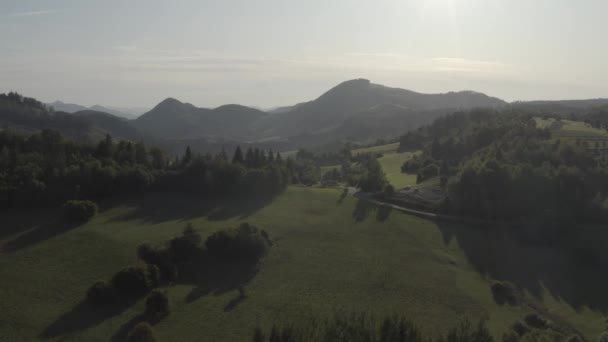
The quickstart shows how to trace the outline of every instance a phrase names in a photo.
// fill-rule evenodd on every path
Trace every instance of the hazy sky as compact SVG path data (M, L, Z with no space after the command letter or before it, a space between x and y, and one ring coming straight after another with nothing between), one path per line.
M376 83L423 92L441 92L470 89L511 100L608 97L608 49L605 17L608 12L608 0L253 0L102 0L0 0L0 92L12 90L47 101L60 100L88 105L152 106L169 96L201 106L215 106L226 103L238 103L265 107L290 104L314 98L341 81L354 78L367 78Z

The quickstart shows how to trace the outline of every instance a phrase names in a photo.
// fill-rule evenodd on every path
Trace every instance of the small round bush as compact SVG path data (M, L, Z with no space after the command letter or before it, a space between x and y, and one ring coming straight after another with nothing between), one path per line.
M112 281L113 286L121 293L128 295L141 295L147 292L150 288L150 284L147 270L141 267L128 267L118 272L113 278Z
M160 290L155 290L150 293L146 299L146 305L145 314L149 319L156 320L160 319L165 316L169 314L170 306L169 299L165 293Z
M87 292L87 300L92 304L96 306L106 306L112 304L116 299L116 292L112 285L104 281L99 281L92 285Z
M65 203L63 207L64 212L64 216L69 222L76 223L83 223L88 221L92 218L97 214L98 208L94 202L86 200L82 201L76 200L70 200Z
M134 327L131 331L128 336L127 342L158 342L159 340L154 330L150 324L146 322L141 322Z

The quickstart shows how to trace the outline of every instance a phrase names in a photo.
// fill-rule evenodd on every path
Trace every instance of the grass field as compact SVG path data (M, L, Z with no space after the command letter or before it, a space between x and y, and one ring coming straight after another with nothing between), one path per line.
M339 311L368 311L378 315L400 313L411 318L430 334L443 332L466 316L476 319L485 318L497 338L513 323L532 310L526 306L502 306L495 303L489 288L490 276L516 283L533 299L593 339L604 329L604 318L599 312L608 308L608 303L588 299L594 292L587 289L592 279L575 269L571 261L552 249L526 245L510 238L500 229L483 229L434 222L392 211L381 216L374 207L350 197L342 198L340 190L292 187L271 203L203 202L194 197L157 195L106 205L100 214L89 223L66 231L53 223L58 213L53 211L1 214L0 242L5 247L0 262L0 340L25 341L39 339L93 341L120 340L137 321L143 307L142 300L118 313L96 313L81 302L87 289L97 279L108 279L121 268L136 263L135 248L142 241L161 242L180 233L188 221L205 236L216 230L247 221L267 230L277 241L253 278L245 283L246 298L239 301L236 286L213 290L207 294L197 293L197 284L179 284L168 289L172 305L171 314L155 327L162 341L248 341L255 326L267 327L273 322L286 322L328 317ZM584 296L573 299L569 291L585 287ZM605 293L605 282L594 282ZM589 270L589 274L597 274L598 270Z
M365 153L382 153L384 156L378 159L383 168L388 180L397 190L408 186L412 186L416 185L416 174L406 174L401 172L401 167L405 161L412 157L413 152L396 153L400 143L394 143L385 145L375 146L368 148L353 150L352 154Z
M592 126L581 121L561 120L562 125L561 128L553 131L555 138L604 138L608 139L608 132L605 130L592 127ZM536 117L535 120L538 128L544 128L551 127L555 120L553 119L545 119Z

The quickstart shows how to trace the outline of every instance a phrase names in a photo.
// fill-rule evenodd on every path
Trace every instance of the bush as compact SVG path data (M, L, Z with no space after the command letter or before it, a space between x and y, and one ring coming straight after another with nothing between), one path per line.
M87 293L86 297L89 302L97 306L103 306L111 304L116 300L116 292L112 285L104 281L97 281L94 285L90 287Z
M496 282L491 285L491 289L494 299L498 304L503 305L507 303L510 305L517 305L519 302L519 296L516 288L512 284L504 282Z
M208 237L205 244L209 253L220 258L233 259L252 259L257 260L266 253L271 243L267 233L247 223L243 223L237 229L223 230L215 233Z
M141 322L135 326L128 336L127 342L158 342L159 340L154 331L154 330L150 324L146 322Z
M65 203L63 207L64 212L64 216L69 222L78 223L83 223L88 221L95 216L98 210L97 206L94 202L90 201L86 201L70 200Z
M127 295L141 295L145 293L149 290L150 286L149 276L147 270L141 267L128 267L118 272L113 278L112 281L113 286L120 292Z
M159 290L155 290L150 293L146 299L146 303L145 314L149 319L154 320L158 320L168 315L170 311L170 306L169 299L164 292Z
M548 322L542 317L536 314L533 313L528 315L523 320L531 327L539 329L544 329L548 328Z

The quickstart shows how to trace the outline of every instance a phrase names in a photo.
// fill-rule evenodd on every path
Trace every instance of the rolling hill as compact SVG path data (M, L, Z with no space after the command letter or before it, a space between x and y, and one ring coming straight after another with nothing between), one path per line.
M440 94L422 94L407 90L382 86L363 79L358 79L344 82L326 92L315 100L265 112L253 108L236 105L227 105L213 109L199 108L172 98L168 98L133 122L134 126L144 133L162 138L175 139L192 139L212 136L243 141L248 140L289 139L305 144L318 143L333 140L386 137L388 135L397 135L431 121L438 116L454 110L467 109L475 107L501 107L507 105L504 101L479 93L469 91Z
M253 108L237 105L225 105L214 109L198 108L188 103L184 103L172 98L167 98L150 111L133 121L133 125L143 133L168 139L181 138L197 138L211 136L219 136L228 138L249 139L255 136L251 124L269 114Z

